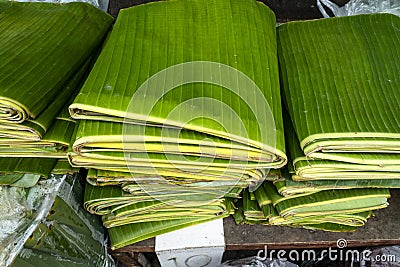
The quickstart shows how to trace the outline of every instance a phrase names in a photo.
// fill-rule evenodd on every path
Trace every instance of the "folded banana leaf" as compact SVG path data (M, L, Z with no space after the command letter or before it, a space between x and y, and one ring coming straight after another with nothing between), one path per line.
M69 158L72 162L72 166L100 169L89 173L88 182L94 185L121 185L125 191L137 190L139 184L145 192L157 195L163 195L162 198L166 198L172 191L175 195L179 192L184 193L194 193L197 195L207 195L209 199L217 197L222 197L227 194L233 189L237 189L244 188L257 183L266 177L267 169L245 169L250 167L245 163L230 161L229 165L233 165L233 167L227 167L225 163L229 160L221 159L214 159L210 163L202 157L186 156L182 159L179 155L175 155L135 153L136 158L132 161L127 161L117 157L104 157L94 158L95 154L90 155L93 157L80 157L74 156ZM77 164L76 160L82 160L82 164ZM152 155L152 160L147 159ZM189 158L193 159L190 161L186 160ZM130 169L126 168L127 163ZM107 152L111 154L117 152ZM165 191L168 195L164 196Z
M207 194L203 189L196 193L190 192L164 192L164 197L158 194L155 200L154 194L150 195L146 192L141 191L140 188L130 193L124 192L121 187L115 186L102 186L104 187L93 186L87 183L85 188L84 203L85 208L90 212L98 215L102 215L103 225L108 228L112 249L131 244L154 236L163 233L199 223L228 216L233 212L233 205L229 199L219 198L214 198L209 201L204 201ZM237 197L239 192L234 193Z
M368 211L366 212L354 213L332 214L314 216L286 218L278 216L271 218L269 222L271 225L296 227L309 228L315 225L321 225L322 228L324 224L335 224L339 226L357 227L363 226L367 223L367 219L373 215L372 211ZM337 232L341 231L340 227L335 230ZM333 229L328 230L330 231L334 231ZM356 230L355 228L352 230ZM319 230L325 230L321 229Z
M17 140L14 138L0 138L0 157L7 157L11 156L16 157L32 157L55 158L67 158L67 151L74 133L75 125L75 121L69 117L68 108L63 108L55 118L50 127L46 132L42 139L38 140L25 140L21 139Z
M300 144L290 119L285 113L284 115L285 135L289 158L289 170L294 174L292 179L297 180L333 180L358 179L362 180L369 179L374 179L378 180L387 179L391 181L395 188L397 184L396 179L400 178L400 154L368 153L316 153L311 157L305 155L301 148ZM323 154L322 157L317 156Z
M302 217L298 217L294 216L290 217L284 217L280 216L277 210L270 204L262 206L257 204L257 201L251 200L245 190L243 193L243 201L236 202L238 207L234 214L235 221L239 224L254 224L273 225L305 228L339 232L356 230L356 228L364 225L369 217L372 216L372 212L368 211L359 213L329 214L325 214Z
M226 185L216 186L213 183L209 184L199 184L187 186L187 185L182 186L182 185L171 187L171 185L165 183L160 185L152 184L148 184L144 186L135 184L123 185L122 188L125 192L128 192L132 194L136 194L139 192L144 192L151 195L154 198L163 200L164 202L172 200L179 200L184 203L183 205L187 206L200 205L196 203L191 201L199 201L208 203L226 197L238 198L241 191L244 187L238 187L235 185Z
M22 158L9 157L5 158L0 158L0 185L7 185L19 187L25 187L25 188L34 186L41 179L47 179L51 173L52 170L57 163L57 159L45 158Z
M350 180L352 179L343 179L342 177L338 177L338 179L333 179L327 180L323 178L320 180L312 180L308 179L302 181L304 178L289 174L284 170L280 179L273 181L274 186L275 186L280 194L284 196L287 196L299 194L311 193L323 190L338 189L368 188L400 188L400 179L370 179L370 177L366 176L362 179Z
M272 200L270 196L268 194L266 187L268 184L269 183L264 183L254 192L255 198L255 200L259 203L257 204L261 207L272 204Z
M398 165L400 148L400 96L399 92L400 84L400 61L395 59L399 58L400 51L399 38L400 17L388 14L371 14L298 22L292 22L281 25L278 29L278 51L284 99L291 118L304 155L309 157L351 162L361 164L369 161L386 166L386 164ZM382 153L389 153L387 161L381 159ZM332 152L337 158L328 158ZM346 161L352 157L354 161Z
M246 179L234 173L226 173L226 176L214 174L207 175L203 172L199 173L193 172L184 172L182 176L173 176L174 172L170 171L169 172L165 171L165 175L161 175L149 173L140 173L140 167L136 173L100 170L90 169L86 178L88 183L92 185L101 186L113 185L128 186L137 183L141 184L146 182L153 183L159 183L160 186L162 182L168 181L173 184L192 186L202 185L202 183L213 182L213 186L220 186L233 185L239 187L247 187L249 183L250 179ZM161 169L159 172L163 172ZM243 179L238 179L239 177Z
M225 139L202 133L193 131L174 128L164 128L160 127L139 125L130 128L129 135L123 134L123 123L117 123L86 120L82 120L79 125L73 147L74 153L81 154L95 153L99 151L113 151L167 153L172 154L178 154L218 158L231 159L244 161L263 162L269 163L273 161L270 153L266 153L261 150L238 143L229 141Z
M303 217L333 214L352 213L356 213L384 208L388 205L387 200L390 196L389 190L381 188L358 189L336 190L327 190L305 195L297 195L286 197L281 196L272 184L268 184L266 188L274 206L278 212L280 216L285 218L294 216L299 217Z
M263 187L270 195L271 204L269 204L263 199L252 200L247 190L243 191L243 200L236 203L237 207L234 216L235 221L240 224L253 224L274 225L281 226L298 227L310 229L315 229L338 232L349 231L354 231L358 227L363 226L373 214L372 211L374 209L363 211L351 210L344 210L340 213L333 213L329 211L329 204L326 213L323 207L320 213L308 214L290 214L290 216L283 216L276 207L275 209L272 199L274 199L275 203L279 203L283 196L279 196L270 183L263 183L268 185ZM312 194L306 197L313 199L310 204L320 197L316 194ZM334 206L336 204L331 202L330 206ZM285 197L285 201L291 199ZM336 190L340 192L345 190ZM263 205L259 204L263 202L265 203ZM304 195L302 198L307 199ZM258 190L262 188L261 186Z
M230 144L224 139L188 130L179 130L172 128L166 128L146 126L134 126L140 130L135 134L131 133L128 137L122 135L122 123L81 120L78 127L73 148L74 152L69 153L69 158L73 166L126 172L131 173L131 177L127 175L119 175L121 183L125 177L128 181L133 179L140 180L156 176L179 178L204 181L230 180L234 183L240 183L247 180L247 184L262 179L265 175L266 170L255 168L262 166L266 167L270 166L270 160L265 159L263 163L248 155L254 152L254 157L258 158L262 157L255 150L240 144ZM147 129L147 136L141 135L140 129ZM129 160L127 156L133 156Z
M64 174L68 174L71 175L79 172L80 170L79 168L75 168L70 165L68 160L66 159L58 159L56 164L53 168L51 172L51 174L60 175Z
M250 170L257 173L257 168L261 166L267 169L268 163L263 166L263 163L223 159L194 156L186 156L175 154L170 154L138 152L124 152L99 151L95 153L85 153L77 154L73 152L67 153L72 166L83 167L91 168L89 167L101 166L109 168L120 168L128 166L158 168L160 167L186 169L191 170L202 169L206 167L211 170L234 171L239 172L239 170Z
M269 217L268 214L264 214L263 207L267 207L269 205L259 205L257 201L255 200L251 200L250 194L248 190L244 190L243 193L243 203L242 201L243 209L243 213L246 218L246 220L255 221L268 221Z
M202 0L177 1L165 1L137 6L121 10L111 33L90 75L70 109L72 118L124 122L123 135L128 138L139 130L134 126L129 126L130 123L137 124L157 125L164 128L175 127L191 130L214 136L240 144L247 151L254 149L266 159L271 167L278 168L285 165L286 161L282 121L276 46L275 17L272 11L264 5L253 0L239 0L233 4L227 0L206 1ZM86 136L94 136L95 131ZM149 83L142 85L151 77Z
M105 215L102 218L104 226L108 228L120 226L133 223L140 223L165 221L188 217L210 218L213 215L226 214L228 208L231 211L232 207L226 207L226 201L216 201L216 203L210 203L206 205L201 205L190 207L170 205L160 201L147 201L129 205L115 211L111 214ZM229 201L227 205L231 205Z
M231 180L223 181L218 180L214 181L205 181L199 180L189 181L172 177L165 177L145 175L139 176L132 176L128 173L114 172L106 172L90 169L86 178L89 183L94 186L102 186L119 185L123 191L128 192L132 194L138 192L143 191L154 196L168 193L176 195L176 193L190 193L190 192L202 195L208 195L212 194L217 197L227 196L228 197L238 198L240 193L241 189L248 187L248 182L244 181Z
M34 119L28 119L20 123L12 123L2 122L0 125L0 145L3 145L13 143L21 143L28 142L25 140L37 141L41 140L49 130L55 131L53 126L54 120L61 117L69 119L68 112L64 111L63 107L70 104L75 97L79 90L85 77L85 75L89 66L89 60L67 83L49 105Z
M85 3L56 4L42 3L13 3L2 3L0 17L0 44L2 48L0 54L0 107L0 122L5 123L20 123L30 119L46 120L48 118L39 118L43 111L52 104L74 74L84 65L99 46L112 22L112 17L90 5ZM42 129L35 127L39 134ZM46 125L37 125L41 127Z
M191 207L198 207L198 206L212 203L216 204L224 202L224 199L220 197L218 199L216 196L217 191L212 191L208 192L207 189L203 190L199 190L183 188L176 189L171 191L169 186L164 190L158 190L156 184L153 191L142 190L142 187L136 187L133 191L132 188L122 188L118 186L102 186L104 187L93 186L88 183L86 186L84 198L84 207L91 213L99 215L104 215L116 212L117 210L130 205L134 205L143 202L161 201L164 203L171 205L184 207L188 209ZM229 191L222 191L221 194L227 197L238 198L242 188L233 188Z
M226 217L233 213L233 208L229 207L226 211L218 214L210 214L207 216L191 216L177 217L173 219L157 221L157 220L148 222L127 224L126 225L113 227L108 229L108 233L110 238L111 244L111 249L117 249L143 240L162 234L190 226Z

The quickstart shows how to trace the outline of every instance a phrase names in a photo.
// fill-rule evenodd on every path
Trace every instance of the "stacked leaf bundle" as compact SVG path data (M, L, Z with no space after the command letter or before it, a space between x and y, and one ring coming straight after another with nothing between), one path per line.
M239 209L234 217L238 222L293 226L331 231L351 231L364 224L373 211L387 206L387 200L390 196L388 188L400 188L400 108L400 60L399 32L400 18L386 14L375 14L300 22L293 22L281 25L278 29L278 52L283 93L283 98L287 111L284 111L285 139L288 150L289 161L288 168L283 170L280 178L271 183L266 183L253 194L245 192Z
M113 249L173 229L204 221L225 216L231 213L231 203L226 197L237 197L241 189L263 180L268 167L279 168L286 164L278 69L275 24L275 16L266 6L253 0L232 1L228 0L180 0L151 3L121 10L115 24L93 69L70 109L72 117L80 121L69 159L73 166L90 168L85 202L89 211L103 216L104 223L109 229Z
M59 159L67 157L67 151L74 131L75 121L70 118L68 111L68 105L73 99L81 84L89 64L89 60L98 48L112 22L112 17L88 4L78 3L59 5L44 3L26 3L0 2L0 161L0 173L8 174L0 179L0 184L15 184L17 177L12 173L29 173L33 175L47 177Z
M289 116L285 130L290 155L292 178L299 181L322 180L354 180L371 180L371 185L399 186L400 172L400 59L399 31L400 17L388 14L373 14L317 20L313 21L288 23L279 27L278 32L280 66L284 99Z
M278 192L277 187L271 182L266 181L253 193L249 193L246 189L243 193L241 201L237 205L239 208L235 211L234 217L237 223L258 224L297 227L328 231L341 232L354 231L358 227L363 226L369 218L373 215L373 211L387 207L387 201L390 196L388 188L359 188L343 190L328 189L324 188L308 192L305 190L301 193L283 196Z

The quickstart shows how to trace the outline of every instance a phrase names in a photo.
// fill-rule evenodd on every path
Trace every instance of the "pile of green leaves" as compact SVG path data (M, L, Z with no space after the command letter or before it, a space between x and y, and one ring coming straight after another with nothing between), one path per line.
M265 182L253 193L243 191L243 199L237 204L239 208L236 211L234 217L237 223L258 224L286 226L339 232L346 231L355 231L357 227L363 226L369 217L373 215L372 211L387 207L387 200L390 196L388 188L351 189L333 190L324 190L313 192L301 193L285 196L281 196L272 182Z
M105 226L109 228L112 249L163 233L198 223L227 216L233 212L231 198L237 198L243 188L263 181L269 168L277 169L285 165L286 161L278 67L275 16L268 7L253 0L241 0L233 2L225 0L158 1L121 10L114 26L92 70L82 88L70 107L71 116L79 122L68 158L73 166L89 168L84 205L90 212L101 215Z
M400 120L399 97L400 79L399 75L400 61L394 60L400 55L399 38L400 17L388 14L371 14L283 24L278 29L280 71L285 104L289 115L285 126L286 140L290 156L290 169L295 180L392 180L400 178ZM384 184L398 186L397 182L380 181Z
M46 3L32 3L2 2L0 10L0 44L1 48L0 56L0 157L10 156L19 157L39 157L64 158L74 131L75 123L70 117L67 108L80 87L89 66L89 60L97 50L112 21L110 16L88 4L76 3L58 5Z

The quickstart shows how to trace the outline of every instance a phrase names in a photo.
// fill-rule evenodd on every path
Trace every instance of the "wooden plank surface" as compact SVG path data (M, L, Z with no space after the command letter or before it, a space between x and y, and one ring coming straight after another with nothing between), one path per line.
M348 243L348 247L355 247L385 245L400 245L400 189L391 190L392 197L389 201L389 207L375 212L376 216L369 219L365 226L359 228L356 232L348 233L333 233L321 231L316 231L286 227L255 225L236 225L232 217L226 218L224 224L226 250L252 250L263 249L266 244L270 248L276 249L307 248L325 248L329 246L336 246L337 239L346 239ZM116 252L153 252L155 244L153 238L116 250Z

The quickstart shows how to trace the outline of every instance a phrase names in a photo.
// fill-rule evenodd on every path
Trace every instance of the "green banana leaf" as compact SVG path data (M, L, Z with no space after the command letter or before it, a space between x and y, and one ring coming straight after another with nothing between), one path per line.
M68 153L69 160L72 166L77 167L93 168L105 171L112 171L129 173L141 175L155 175L193 179L214 180L230 180L234 179L255 180L261 180L267 170L263 169L257 169L245 168L247 164L243 162L230 161L231 167L227 168L228 160L218 159L214 159L211 163L202 157L186 156L184 160L181 156L173 155L168 155L168 157L162 154L152 154L138 153L132 154L132 159L127 161L119 154L109 152L106 154L93 154L89 157L79 156L73 153ZM189 159L193 162L191 165L187 159ZM127 164L131 168L127 169Z
M247 220L268 220L268 217L266 216L256 200L251 200L250 194L248 190L244 190L243 193L243 213Z
M222 196L235 198L239 197L241 190L248 187L248 184L239 184L239 185L234 182L230 183L212 182L197 182L189 184L185 183L178 182L172 183L169 181L162 180L156 181L149 182L148 186L144 186L141 184L134 184L132 183L122 184L121 187L125 192L133 193L141 190L151 194L157 195L171 193L175 194L179 192L184 193L194 193L200 195L207 195L214 194L217 196L222 197ZM171 185L178 185L173 188L171 188Z
M214 214L216 215L226 213L226 210L232 208L226 206L226 201L219 200L214 203L210 203L206 205L200 205L192 207L188 207L172 205L159 201L147 201L128 205L116 210L111 214L104 215L102 218L104 226L108 228L120 226L133 223L141 223L159 221L166 221L179 218L194 217L208 218Z
M117 249L140 241L162 234L169 232L209 221L226 217L233 213L233 209L231 209L219 214L211 214L208 216L186 216L168 220L144 222L145 223L139 223L125 224L127 225L113 227L108 229L108 233L110 237L111 245L111 249Z
M270 194L273 204L281 217L287 217L296 216L300 217L327 214L356 213L384 208L388 205L387 200L390 196L389 190L377 188L363 189L331 190L327 190L305 195L297 195L286 197L281 196L272 184L268 189L268 194Z
M103 225L108 228L108 232L111 240L111 248L114 249L134 243L154 236L163 233L199 223L228 216L233 212L233 205L230 199L226 198L214 198L209 201L203 201L207 193L203 189L196 193L188 192L165 191L155 199L154 194L150 195L146 192L141 191L140 187L130 193L124 192L120 186L93 186L87 183L85 188L84 203L85 208L91 213L102 215ZM154 188L159 187L155 183ZM240 191L235 193L237 197Z
M63 174L67 174L72 175L79 172L81 170L78 168L74 168L70 165L68 160L66 159L58 159L56 164L53 168L51 172L51 174L59 175Z
M354 231L358 227L362 226L366 223L368 218L372 215L371 211L356 213L330 214L323 214L298 217L294 216L288 217L281 217L273 205L269 204L262 206L257 205L257 201L251 201L249 194L244 191L243 194L243 201L237 201L237 209L233 215L235 220L239 224L253 224L274 225L281 226L298 227L310 229L316 229L330 231L340 232L347 231Z
M2 48L0 54L0 72L7 75L0 75L0 122L5 123L20 123L30 119L36 119L57 97L70 79L88 60L99 46L112 22L112 17L90 5L85 3L56 4L42 3L20 3L14 2L10 4L3 2L0 15L0 44Z
M57 162L57 159L45 158L22 158L8 157L6 158L0 158L0 185L7 185L21 187L31 187L35 185L40 179L47 179Z
M396 158L393 164L398 165L399 161L397 157L400 150L400 109L398 108L400 100L398 90L400 83L400 61L394 60L399 56L400 20L398 16L387 14L371 14L298 22L289 22L278 27L278 51L284 100L291 118L302 149L307 157L321 158L322 154L327 157L330 153L347 153L343 156L350 157L358 153L369 153L372 158L381 153L396 153ZM359 164L363 159L364 155L356 160Z
M99 120L117 122L124 122L123 133L126 137L138 131L134 124L144 124L182 128L214 136L238 143L250 150L257 149L269 162L269 167L278 168L286 164L279 84L275 19L273 12L266 6L253 0L238 0L233 4L227 0L192 0L164 1L141 5L121 10L111 33L92 71L78 96L70 107L72 118ZM140 87L149 78L163 70L169 72L154 76L149 84ZM191 73L195 80L186 82L182 77L190 79ZM167 92L169 86L175 87L172 91ZM96 135L95 131L86 136ZM162 96L162 101L158 101L158 96Z
M116 185L120 184L127 192L134 192L138 187L137 182L145 192L153 195L157 195L157 198L167 199L171 195L176 198L180 194L186 195L191 194L197 195L201 199L207 196L210 200L216 197L230 196L231 197L237 197L237 193L231 190L239 190L259 181L263 178L263 170L245 170L229 168L225 169L218 166L214 167L208 167L204 165L183 165L179 169L179 174L171 168L178 167L172 163L164 164L152 164L155 169L146 168L152 172L143 173L143 162L139 161L134 164L133 173L129 173L107 172L99 172L103 177L99 176L92 171L88 177L88 181L94 185ZM105 162L103 166L96 165L95 168L103 168L110 170L108 161L103 161ZM126 165L127 162L121 160L121 165ZM109 175L116 175L118 178L114 181L114 177ZM111 164L117 164L116 159ZM121 170L116 167L116 171ZM159 156L165 156L160 153ZM163 169L166 165L167 169Z
M82 120L78 128L76 138L73 147L74 152L78 154L96 153L98 151L110 151L143 152L177 154L230 159L245 161L265 162L270 163L275 160L270 154L266 153L261 150L224 139L193 131L173 128L164 128L160 127L139 125L132 127L128 135L123 135L123 123L117 123L86 120Z
M121 208L126 205L130 205L141 202L148 201L153 201L156 199L147 193L142 191L136 192L134 194L123 191L121 187L115 186L110 186L98 187L87 184L85 189L84 202L85 208L91 213L99 215L105 215L113 212L117 209ZM184 203L189 207L191 203L185 201L188 196L193 197L194 193L192 192L185 193L179 192L167 192L164 197L160 195L157 195L158 200L164 201L168 203L177 205ZM204 192L196 194L201 198ZM192 205L199 203L195 201Z
M82 167L105 166L109 168L116 167L133 166L137 166L158 168L158 166L166 166L170 168L174 166L185 169L202 169L209 166L218 168L224 170L224 171L233 169L246 170L255 170L260 167L267 168L269 163L250 162L234 160L213 158L194 156L186 156L174 154L149 153L141 152L124 152L99 151L95 153L81 153L80 155L73 152L67 153L72 166Z
M143 190L139 187L136 186L135 190L129 190L130 188L115 186L102 186L104 187L93 186L87 183L84 198L84 207L91 213L99 215L104 215L116 212L117 210L126 206L133 205L142 202L162 201L164 203L171 205L184 207L188 209L202 205L215 204L220 203L224 201L221 196L234 197L238 197L242 189L233 187L229 190L222 191L224 190L217 191L210 188L210 191L202 189L197 189L179 188L172 190L168 187L164 190L158 190L155 183L153 191Z
M0 125L0 144L7 144L19 142L23 144L25 140L37 141L41 140L49 130L54 131L52 124L53 124L54 120L61 117L64 118L69 118L68 113L63 112L63 107L68 104L69 105L75 97L78 92L78 90L81 86L89 65L89 61L68 81L53 101L34 119L30 119L26 120L21 123L10 123L2 122Z
M38 140L17 140L13 138L8 139L6 138L0 138L0 157L12 156L15 157L32 157L55 158L67 158L68 148L73 137L75 126L75 121L70 118L68 111L67 107L62 109L54 120L42 139Z
M368 188L400 188L400 179L371 179L367 176L362 179L353 180L347 179L336 179L326 180L322 178L321 180L311 180L307 179L302 181L303 178L299 177L295 175L290 175L287 170L282 170L283 174L281 178L272 182L280 194L284 196L287 196L299 194L311 193L323 190L338 189Z
M213 174L208 175L203 172L199 173L193 172L182 172L182 178L180 175L172 176L175 173L170 170L158 170L159 173L163 172L165 175L161 175L149 173L140 173L140 167L139 170L135 173L113 171L109 171L90 169L86 178L88 183L99 186L116 185L127 186L136 183L146 183L144 182L159 183L165 181L171 182L172 184L176 184L192 186L200 185L209 181L214 181L213 186L234 185L240 187L244 187L248 186L248 181L251 179L232 179L232 176L237 177L238 175L234 173L226 173L226 176L221 177L221 175ZM202 178L203 176L207 176L207 178Z
M258 203L260 207L261 207L272 204L272 200L268 194L266 187L270 183L264 183L254 192L256 200Z
M399 184L395 181L400 177L400 154L366 153L314 153L312 157L305 156L302 150L291 121L289 117L284 113L285 136L288 149L289 161L289 167L294 175L292 178L296 180L333 180L358 179L362 180L369 179L375 179L379 181L385 179L391 180L394 187ZM319 157L320 154L324 156Z
M287 219L282 217L275 217L269 221L271 225L309 228L314 225L335 224L343 226L354 227L360 227L365 225L369 217L369 213L358 213L354 214L326 215L317 216L313 216L302 218L297 217L295 218L291 218ZM338 229L335 231L340 232L342 229ZM363 216L367 214L368 216Z

